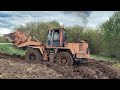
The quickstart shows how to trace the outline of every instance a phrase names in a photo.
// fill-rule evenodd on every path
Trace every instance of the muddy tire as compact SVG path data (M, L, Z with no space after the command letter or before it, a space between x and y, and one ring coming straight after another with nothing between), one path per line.
M30 49L26 52L25 56L25 60L34 61L41 61L42 59L42 57L40 53L37 49Z
M65 52L60 52L62 53L59 53L56 55L55 62L56 63L59 65L66 66L72 66L73 64L73 59L71 55L69 53Z

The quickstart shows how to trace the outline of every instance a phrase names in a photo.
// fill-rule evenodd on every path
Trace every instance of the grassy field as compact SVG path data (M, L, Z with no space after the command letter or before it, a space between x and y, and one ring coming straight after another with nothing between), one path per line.
M20 49L19 49L11 44L0 44L0 52L9 54L10 55L19 55L23 56L25 53L25 51Z

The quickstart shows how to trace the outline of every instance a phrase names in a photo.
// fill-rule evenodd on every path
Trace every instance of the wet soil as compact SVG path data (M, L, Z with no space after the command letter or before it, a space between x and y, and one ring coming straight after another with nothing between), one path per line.
M24 57L14 55L12 56L6 54L0 53L0 79L120 79L120 69L116 68L112 66L115 62L111 62L97 61L93 59L88 60L88 62L76 63L72 66L61 66L54 63L46 62L32 62L25 60L24 61Z

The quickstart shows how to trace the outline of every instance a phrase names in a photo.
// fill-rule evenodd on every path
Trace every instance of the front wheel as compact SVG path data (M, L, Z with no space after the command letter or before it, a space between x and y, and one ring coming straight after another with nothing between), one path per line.
M34 49L31 49L27 51L25 55L25 60L34 61L41 61L42 59L42 57L38 50Z
M56 55L55 62L56 63L63 66L67 65L68 66L72 66L73 64L73 59L71 55L69 53L65 52L60 52L62 53L59 53Z

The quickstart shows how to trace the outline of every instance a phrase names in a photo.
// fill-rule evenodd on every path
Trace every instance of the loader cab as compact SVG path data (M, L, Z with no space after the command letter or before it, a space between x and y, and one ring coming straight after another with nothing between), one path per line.
M66 32L64 28L55 28L48 30L48 38L47 43L49 46L58 47L64 47L66 40Z

